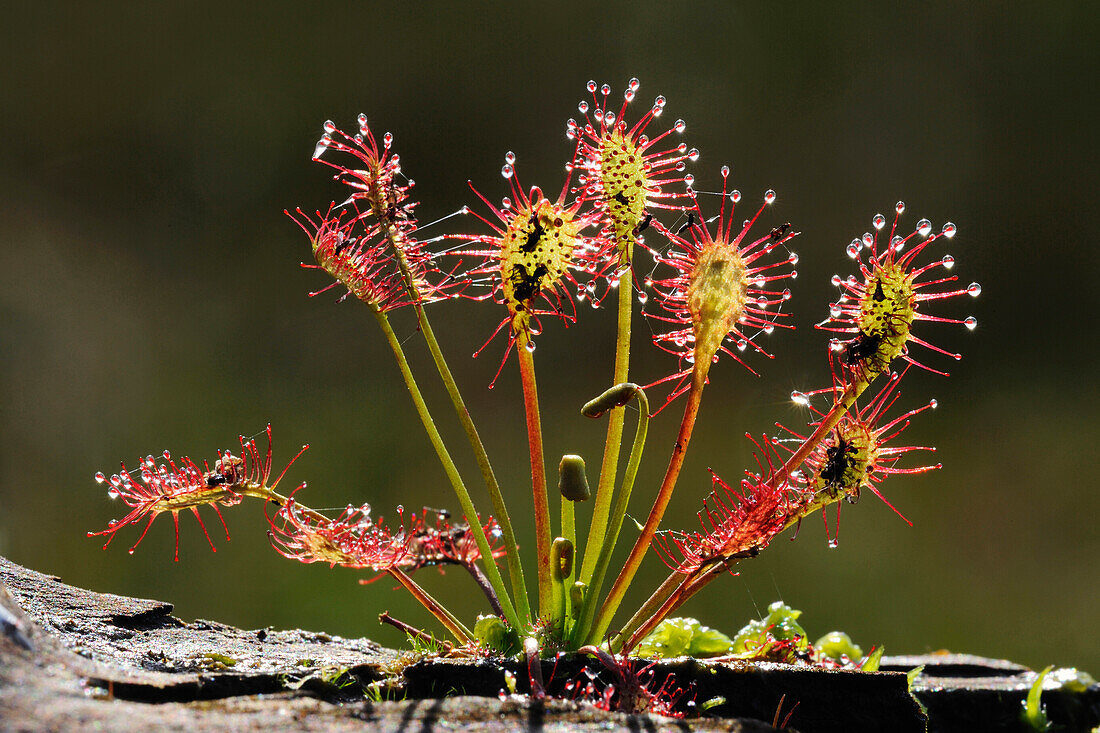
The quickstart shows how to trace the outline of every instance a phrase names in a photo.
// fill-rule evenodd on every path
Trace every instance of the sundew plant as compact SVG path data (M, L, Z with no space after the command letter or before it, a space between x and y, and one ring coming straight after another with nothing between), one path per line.
M451 654L549 656L559 652L586 651L618 675L620 691L639 683L625 660L632 653L659 648L653 630L682 622L669 619L690 597L765 549L774 538L820 513L829 543L837 542L840 508L868 493L887 503L887 478L940 467L908 453L928 454L935 448L898 444L911 419L937 402L902 403L899 386L912 368L944 374L944 363L961 358L934 345L940 324L976 325L975 318L955 319L937 313L938 301L981 293L978 284L957 285L953 257L939 248L957 234L954 223L904 225L905 204L871 218L871 229L845 244L853 272L832 279L839 292L816 328L823 330L822 383L790 396L805 408L806 424L778 427L777 434L745 433L755 446L755 462L737 479L715 476L697 528L662 528L662 518L675 493L708 381L741 367L761 376L770 357L764 342L792 327L788 306L799 257L791 250L797 227L768 218L775 191L752 197L730 187L728 166L720 168L721 191L699 189L690 168L700 153L682 141L686 123L663 124L664 96L636 112L637 79L631 79L621 100L593 81L565 131L575 150L552 194L521 181L514 153L504 155L503 186L473 185L471 202L424 233L417 219L413 180L406 177L391 132L378 137L362 114L352 132L326 121L312 158L333 170L341 201L311 213L299 208L287 214L306 233L315 263L314 295L327 292L362 303L374 316L457 500L458 512L396 510L396 521L382 522L368 503L352 504L336 516L307 507L305 487L279 492L288 465L273 476L270 426L265 446L244 438L210 462L149 456L113 475L95 474L128 512L97 533L109 543L134 524L138 546L157 517L168 513L176 526L177 561L180 512L193 513L213 548L201 511L225 524L221 510L254 498L268 516L272 546L286 558L388 575L425 607L444 629ZM428 318L434 302L468 298L471 307L497 309L501 323L486 343L471 333L471 345L500 359L499 370L518 367L527 427L535 545L519 548L507 498L515 505L516 486L504 492ZM604 394L576 396L583 415L607 422L606 440L596 472L578 455L564 455L547 470L536 376L537 338L544 329L566 327L582 316L616 319L613 365ZM411 308L446 393L469 445L446 445L435 425L449 408L427 403L388 314ZM426 566L463 567L486 598L486 613L475 619L458 618L413 579ZM668 353L668 374L648 385L630 381L630 336L639 315L649 321L655 347ZM659 486L635 487L651 419L672 419L683 411L674 444L649 449L648 460L668 460ZM652 551L668 566L669 575L637 610L620 606L643 561ZM800 635L783 635L797 615L772 606L776 619L743 652L807 649ZM481 475L462 475L451 455L471 450ZM385 620L421 641L438 635L384 615ZM620 539L633 543L624 563L611 563ZM587 528L578 523L577 502L593 503ZM641 520L623 532L627 511ZM627 432L628 406L638 418ZM463 220L461 231L442 231Z

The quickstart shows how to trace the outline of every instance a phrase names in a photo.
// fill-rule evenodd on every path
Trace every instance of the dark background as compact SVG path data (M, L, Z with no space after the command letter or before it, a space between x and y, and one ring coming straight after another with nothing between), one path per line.
M701 188L714 187L723 162L750 203L771 186L780 193L766 226L793 221L801 260L791 306L799 331L767 338L777 360L752 359L761 380L727 359L716 367L667 527L692 527L712 468L733 479L750 461L743 432L801 420L788 393L826 384L825 333L813 329L834 293L828 277L851 270L843 246L901 198L910 228L922 216L960 226L949 246L962 284L978 280L985 293L934 309L940 314L978 317L977 331L923 323L920 334L966 357L959 364L926 352L927 362L954 374L907 376L903 403L941 402L912 425L905 442L938 445L943 471L888 481L884 490L916 524L912 530L872 496L844 512L839 550L827 549L819 519L705 592L686 610L730 633L779 596L800 609L812 636L842 627L860 643L901 654L942 648L1099 670L1097 475L1095 136L1096 19L1083 3L802 4L792 7L716 3L545 4L421 3L404 10L365 0L351 4L21 4L6 9L0 64L1 379L0 552L20 563L99 590L170 600L181 614L248 626L299 626L402 643L375 619L383 608L418 624L429 619L386 580L362 589L351 571L291 563L270 551L259 504L227 511L233 538L209 551L192 517L182 517L181 563L171 562L171 521L161 518L133 557L125 553L137 531L125 532L106 553L83 534L120 515L91 474L163 449L204 458L273 422L278 464L306 440L313 444L289 478L310 481L306 500L323 508L368 500L388 516L394 504L456 506L389 356L366 308L304 296L326 282L322 274L298 269L308 243L281 210L322 206L341 193L309 155L327 117L350 129L362 110L378 132L394 131L407 174L417 179L423 222L470 202L468 177L495 200L505 193L499 171L504 152L515 150L522 179L556 192L570 147L562 131L591 77L620 91L632 75L642 80L635 116L660 92L670 99L662 124L687 119L686 141L704 152L695 169ZM488 391L500 350L469 359L502 315L493 305L464 302L437 306L432 315L513 507L524 547L531 549L529 473L515 365ZM577 408L610 380L613 314L584 310L576 328L548 327L537 352L549 465L563 452L580 452L597 464L605 425L579 417ZM395 318L446 436L475 487L473 464L407 314ZM661 475L679 416L675 407L654 422L637 494L641 508ZM482 606L459 572L421 579L465 617ZM647 382L672 369L671 359L648 345L643 323L635 344L634 379ZM631 597L640 602L665 571L653 558Z

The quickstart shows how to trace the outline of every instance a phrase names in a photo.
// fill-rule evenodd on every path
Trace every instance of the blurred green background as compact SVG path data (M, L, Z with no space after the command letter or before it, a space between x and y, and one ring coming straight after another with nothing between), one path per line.
M310 481L305 498L318 507L368 500L388 516L394 504L456 506L373 321L362 306L306 297L325 277L298 267L308 243L281 210L321 207L342 193L309 155L327 117L348 128L365 111L377 131L393 130L406 173L417 180L423 222L470 202L467 178L495 200L505 193L499 171L504 152L514 149L523 181L557 191L570 146L562 133L590 77L620 90L632 75L642 79L636 115L659 93L670 100L662 123L687 120L686 141L704 152L695 169L701 189L714 186L724 162L750 203L771 186L780 193L766 226L793 221L801 260L792 307L799 330L765 339L776 360L751 359L763 379L724 359L715 369L667 527L692 527L712 468L733 479L750 463L744 433L800 421L787 395L827 383L823 334L811 326L826 315L832 273L851 271L843 246L901 198L910 227L922 216L960 226L949 247L962 283L982 282L982 298L948 303L936 312L980 319L976 332L928 323L921 334L966 357L959 364L931 354L926 361L954 375L910 374L903 389L910 407L937 396L940 408L917 419L906 440L937 445L944 470L885 483L887 494L916 524L909 528L872 496L844 512L839 549L827 549L819 519L744 567L742 576L712 585L686 610L730 632L778 597L801 609L811 635L842 627L862 644L911 654L940 648L1099 671L1096 378L1095 115L1086 111L1096 73L1095 11L1084 3L860 4L620 3L587 4L414 3L388 5L364 0L350 4L23 4L7 8L0 62L1 381L0 554L83 587L172 601L180 614L251 626L297 626L402 643L375 619L384 608L417 624L430 620L385 581L361 589L354 572L292 563L270 551L260 505L227 511L232 538L210 553L192 517L182 517L181 563L171 562L171 522L161 518L133 557L125 553L137 532L125 532L107 552L84 534L119 514L91 474L163 449L204 458L273 422L278 464L304 441L313 444L288 479ZM494 305L463 302L436 307L433 318L522 527L521 545L531 548L529 471L515 365L489 390L500 351L469 359L502 315ZM548 327L537 353L549 462L575 451L597 464L605 424L580 418L578 408L610 380L613 315L585 309L575 328ZM396 318L443 429L474 486L477 475L407 314ZM679 418L675 407L654 422L637 494L637 514L659 480ZM465 576L428 571L420 579L465 616L483 607ZM647 382L673 369L672 360L649 345L639 325L633 378ZM641 601L666 570L653 558L631 597Z

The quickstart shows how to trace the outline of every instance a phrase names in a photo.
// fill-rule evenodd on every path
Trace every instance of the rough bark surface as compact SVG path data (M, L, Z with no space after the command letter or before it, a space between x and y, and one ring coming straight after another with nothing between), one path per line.
M185 622L171 615L172 604L85 591L0 558L0 730L70 730L96 727L113 730L341 730L428 731L453 727L477 731L534 730L686 730L769 731L779 705L784 716L793 709L788 730L823 731L921 731L926 718L908 691L904 670L926 665L913 690L930 712L932 731L1020 730L1019 708L1036 674L1012 663L959 655L886 658L883 673L827 672L783 665L730 665L678 659L653 668L657 685L670 674L700 703L720 696L725 702L687 720L603 712L590 705L558 699L533 700L521 695L500 697L510 673L520 694L528 691L528 672L515 664L431 659L382 647L367 639L350 639L304 631L244 630L209 621ZM1100 721L1100 687L1082 693L1044 692L1048 715L1071 730L1087 730ZM583 679L584 658L544 663L543 676L551 693L561 695L572 680Z
M561 700L531 701L517 695L501 700L496 693L504 687L503 671L493 665L419 664L419 686L461 688L475 669L473 680L480 688L495 684L491 696L417 697L416 684L388 694L410 698L390 702L367 699L363 691L369 683L397 675L417 657L363 640L303 631L244 630L208 621L185 622L171 615L172 604L82 590L0 558L0 729L18 731L102 729L116 731L182 730L421 731L456 728L473 731L562 731L587 730L675 731L689 729L682 721L652 716L605 713L590 706ZM752 733L775 729L752 720L715 719L692 721L691 729Z

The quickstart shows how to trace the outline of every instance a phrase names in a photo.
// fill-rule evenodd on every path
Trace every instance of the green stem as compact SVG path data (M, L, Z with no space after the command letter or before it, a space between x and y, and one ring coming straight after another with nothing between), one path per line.
M616 579L595 621L590 637L602 638L608 627L640 565L656 532L671 497L684 461L698 412L709 364L702 368L696 367L692 375L692 381L675 446L665 475L646 522L623 567Z
M434 616L452 633L461 644L470 644L473 640L473 634L454 616L403 571L395 567L387 570L387 573L395 579L407 590Z
M579 579L590 585L605 536L617 471L625 420L625 407L616 407L610 413L606 439L589 532ZM628 379L629 354L633 295L632 274L629 268L619 277L617 331L614 371L612 384L626 383Z
M531 467L536 533L536 548L539 597L539 616L547 616L553 613L552 600L552 583L550 563L551 535L541 424L532 350L527 349L531 337L522 329L516 336L516 347L518 354L524 398Z
M573 644L586 643L595 644L599 642L599 633L594 637L589 634L595 612L598 597L629 506L629 501L638 471L647 435L649 416L649 405L644 391L639 387L634 392L634 397L639 401L639 418L623 482L611 513L611 525L599 546L599 555L593 567L593 573L579 618L572 637Z
M242 492L244 495L272 502L281 508L285 506L289 502L289 498L278 493L273 490L261 486L252 488L245 488ZM298 511L319 523L328 523L333 520L323 514L303 505L295 500L295 505Z
M415 310L421 332L424 338L473 451L491 500L504 543L508 550L505 557L520 618L531 620L530 604L522 564L514 531L505 502L486 450L429 322L422 298L403 251L398 242L399 234L398 228L391 223L384 227Z
M563 496L561 500L561 517L562 537L569 541L571 547L574 548L569 572L563 580L564 606L563 636L566 627L572 615L571 590L576 579L578 570L576 553L577 541L576 537L575 508L573 501Z
M522 628L492 554L491 547L471 498L432 418L407 361L400 343L385 313L377 307L371 307L393 352L411 397L434 449L457 496L467 522L478 546L488 579L499 598L507 620L516 629Z
M553 598L553 612L550 617L550 627L557 629L563 639L567 622L567 612L571 585L567 585L567 579L572 576L574 559L574 548L572 542L564 537L559 537L554 540L551 550L551 559Z

